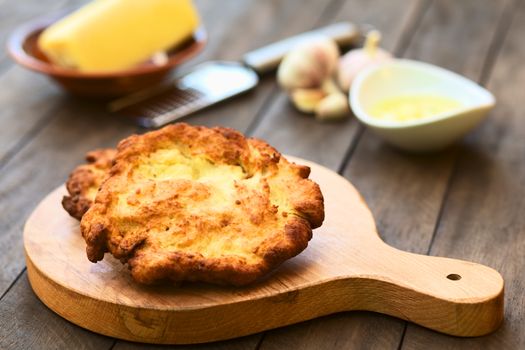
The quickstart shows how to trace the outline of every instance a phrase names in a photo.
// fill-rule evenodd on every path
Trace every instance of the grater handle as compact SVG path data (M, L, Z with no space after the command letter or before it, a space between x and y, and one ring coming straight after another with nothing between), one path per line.
M278 66L284 55L292 49L297 44L317 35L324 35L336 41L339 46L348 46L357 42L360 37L360 32L355 24L348 22L339 22L291 37L255 50L247 53L243 56L243 62L248 66L255 70L259 75L273 70Z

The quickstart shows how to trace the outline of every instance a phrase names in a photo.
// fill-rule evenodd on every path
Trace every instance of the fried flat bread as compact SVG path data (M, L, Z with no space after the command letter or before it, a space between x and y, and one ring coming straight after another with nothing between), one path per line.
M319 186L307 178L310 171L308 167L290 163L273 148L261 140L246 138L235 130L220 127L212 128L193 126L181 123L141 135L134 135L120 142L113 167L108 178L102 185L91 208L82 217L81 230L87 244L87 256L92 263L101 260L108 251L124 263L128 263L133 278L140 283L149 284L164 280L181 281L202 281L220 284L244 285L252 282L305 249L312 236L312 229L320 226L324 218L323 198Z
M95 198L97 192L100 186L107 176L112 165L116 153L116 149L99 149L87 153L86 158L87 164L83 164L74 169L70 175L66 183L66 187L69 195L63 197L62 204L65 210L73 217L80 220L84 214L92 204Z

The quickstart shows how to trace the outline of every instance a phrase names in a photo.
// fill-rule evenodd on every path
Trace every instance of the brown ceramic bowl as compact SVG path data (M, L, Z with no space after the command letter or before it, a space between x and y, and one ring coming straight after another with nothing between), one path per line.
M73 94L86 97L109 98L121 96L161 82L166 79L171 71L177 66L194 56L204 48L206 41L206 32L202 27L195 31L192 38L168 52L168 59L165 64L157 65L150 61L139 64L129 69L112 72L91 72L87 73L58 66L51 63L37 45L37 41L40 34L44 29L67 13L61 13L56 15L34 19L18 27L10 36L7 43L7 49L14 60L21 65L34 71L48 75L69 92Z

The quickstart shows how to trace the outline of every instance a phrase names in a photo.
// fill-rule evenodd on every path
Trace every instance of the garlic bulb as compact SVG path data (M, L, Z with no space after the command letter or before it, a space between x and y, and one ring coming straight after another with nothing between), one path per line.
M392 59L392 55L388 52L378 47L381 36L378 31L371 31L367 36L364 48L351 50L339 59L338 80L339 84L343 91L348 92L356 75L361 71L369 67L388 61Z
M332 76L337 67L339 56L339 51L335 42L329 38L323 36L319 36L302 43L290 51L283 59L278 69L277 78L279 83L285 90L289 90L299 88L316 88L322 85L323 81Z
M300 111L306 113L315 113L318 118L323 120L340 118L349 115L349 104L334 80L339 58L339 51L335 42L327 37L319 36L314 39L304 42L293 49L285 56L280 65L277 72L278 83L288 94L295 107Z

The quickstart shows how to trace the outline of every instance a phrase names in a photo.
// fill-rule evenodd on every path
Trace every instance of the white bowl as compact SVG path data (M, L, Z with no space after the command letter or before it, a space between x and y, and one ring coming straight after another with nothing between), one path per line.
M433 65L405 59L398 59L371 68L359 73L353 82L349 98L352 109L358 119L391 144L405 150L417 152L435 151L443 148L455 142L478 124L495 105L495 98L491 93L474 82L455 73ZM449 113L444 113L425 118L403 121L384 120L370 116L367 112L378 101L396 96L417 94L429 94L452 98L462 103L462 107Z

